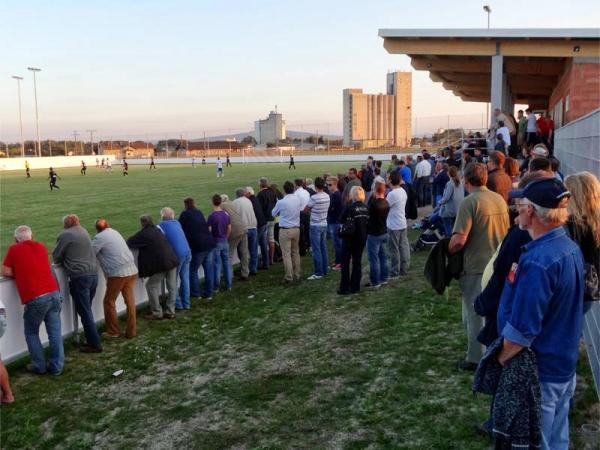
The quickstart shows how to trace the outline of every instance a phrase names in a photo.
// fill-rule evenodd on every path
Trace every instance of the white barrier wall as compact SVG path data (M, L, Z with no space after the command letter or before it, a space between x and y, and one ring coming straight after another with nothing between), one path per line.
M50 167L56 168L65 167L79 167L83 159L88 167L95 167L97 157L100 161L102 158L114 160L113 155L82 155L80 156L63 156L43 157L7 158L0 158L0 170L20 170L25 171L25 160L29 163L31 169L47 169Z
M588 171L593 173L600 178L600 109L598 109L556 130L554 142L554 151L555 155L561 162L561 171L566 175L582 171Z

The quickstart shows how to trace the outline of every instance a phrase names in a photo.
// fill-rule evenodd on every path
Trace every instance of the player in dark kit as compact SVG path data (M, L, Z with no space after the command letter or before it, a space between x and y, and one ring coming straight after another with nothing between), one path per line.
M87 167L85 161L82 160L81 163L81 169L80 171L81 175L86 175Z
M230 156L228 153L226 156L226 167L232 167L232 165L230 160Z
M204 154L202 157L202 165L206 165L206 160Z
M296 171L296 168L293 155L291 154L290 153L290 157L288 170L291 170L292 166Z
M26 159L25 163L26 175L27 178L31 178L30 170L30 166L28 161Z
M51 167L49 169L49 178L48 176L49 181L49 185L51 192L54 188L59 189L61 189L56 184L57 178L60 178L55 170Z
M155 170L157 169L154 161L154 157L152 156L151 155L150 167L149 165L149 170L155 169Z
M128 176L128 164L124 158L123 161L123 176Z

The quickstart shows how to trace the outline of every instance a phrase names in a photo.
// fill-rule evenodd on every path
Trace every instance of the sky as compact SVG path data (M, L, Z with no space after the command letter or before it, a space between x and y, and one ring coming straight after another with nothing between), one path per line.
M188 138L252 130L255 119L264 118L276 105L287 121L288 129L341 133L343 88L360 88L369 93L385 92L385 74L390 70L412 70L407 56L387 54L378 35L379 28L484 28L487 20L482 8L486 2L471 0L453 2L432 0L406 1L303 0L157 1L153 0L19 1L0 0L0 141L18 141L19 135L17 83L11 75L23 76L22 89L23 120L25 139L35 137L35 112L32 74L25 69L30 66L43 69L37 76L40 138L66 139L75 131L96 130L100 139L183 136ZM598 27L600 2L575 0L563 1L548 0L541 2L490 1L492 28L542 27ZM462 117L483 117L485 104L466 103L429 79L427 72L413 72L413 118L417 117L417 128L448 115L457 122Z

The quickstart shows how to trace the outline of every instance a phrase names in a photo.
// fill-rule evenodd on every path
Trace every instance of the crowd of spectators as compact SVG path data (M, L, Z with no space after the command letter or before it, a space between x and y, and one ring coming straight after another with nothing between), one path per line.
M134 285L138 277L143 278L149 301L148 320L167 320L192 307L194 298L211 301L220 290L232 290L234 256L239 255L239 282L246 282L281 259L284 266L283 284L297 284L303 277L300 257L310 249L314 268L307 280L314 283L335 271L341 271L338 295L353 295L364 287L375 291L408 274L411 256L408 238L408 219L416 219L416 207L431 204L446 236L447 253L463 255L459 281L462 297L462 317L468 347L456 367L477 372L474 389L494 395L489 420L480 428L500 442L562 450L568 446L568 412L575 385L575 372L585 301L597 299L586 278L591 271L599 272L600 225L600 184L595 176L587 172L571 175L564 182L557 160L550 158L546 145L540 145L519 161L500 150L473 153L446 148L434 154L424 151L415 158L394 156L387 170L370 156L360 169L351 168L345 173L285 181L282 192L264 177L258 181L258 195L251 186L236 189L233 202L225 193L212 196L212 211L206 219L191 197L183 200L183 209L178 218L171 207L162 207L158 224L147 213L139 218L140 231L126 239L103 218L94 223L97 233L92 240L75 214L66 215L52 257L68 276L69 290L85 332L86 342L80 349L88 353L102 352L102 340L122 337L114 304L121 292L127 309L124 336L130 339L136 336ZM44 244L34 241L31 229L24 225L15 229L15 244L9 248L2 267L3 276L14 277L24 310L25 334L31 360L28 370L34 373L59 375L65 366L60 321L61 299ZM107 280L104 300L105 332L99 336L91 308L98 282L98 265ZM533 395L516 398L513 391L505 391L515 376L525 380ZM3 402L14 401L5 369L1 366ZM509 142L529 125L519 123L500 132ZM43 321L49 337L50 351L47 360L38 335ZM509 420L529 410L527 433ZM368 249L368 282L363 284L363 252ZM327 239L332 241L334 259L330 262ZM529 138L523 134L521 141L525 147ZM197 277L201 266L205 277Z

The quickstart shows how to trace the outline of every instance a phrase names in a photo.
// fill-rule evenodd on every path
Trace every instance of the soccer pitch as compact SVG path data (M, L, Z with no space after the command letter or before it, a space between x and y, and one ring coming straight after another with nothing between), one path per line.
M194 168L189 165L158 165L158 169L150 171L147 165L129 165L129 176L123 176L120 165L114 165L112 173L90 166L85 177L80 174L79 168L57 169L59 190L49 191L48 170L32 170L32 178L26 179L24 171L2 172L0 184L0 228L1 234L0 249L3 256L13 240L13 232L18 225L27 224L33 229L34 239L44 242L52 250L57 235L62 229L62 217L69 213L75 213L80 217L82 225L94 236L94 224L97 218L105 217L113 227L127 238L139 228L138 216L149 212L158 223L160 207L171 206L178 214L183 208L183 198L192 197L205 215L212 211L211 198L214 193L226 193L233 201L236 187L252 186L258 193L258 178L265 176L282 190L283 182L298 177L315 177L327 172L335 174L339 171L346 172L350 166L349 162L337 163L297 163L297 170L289 171L287 163L239 164L224 168L225 177L217 179L215 165L198 165Z

